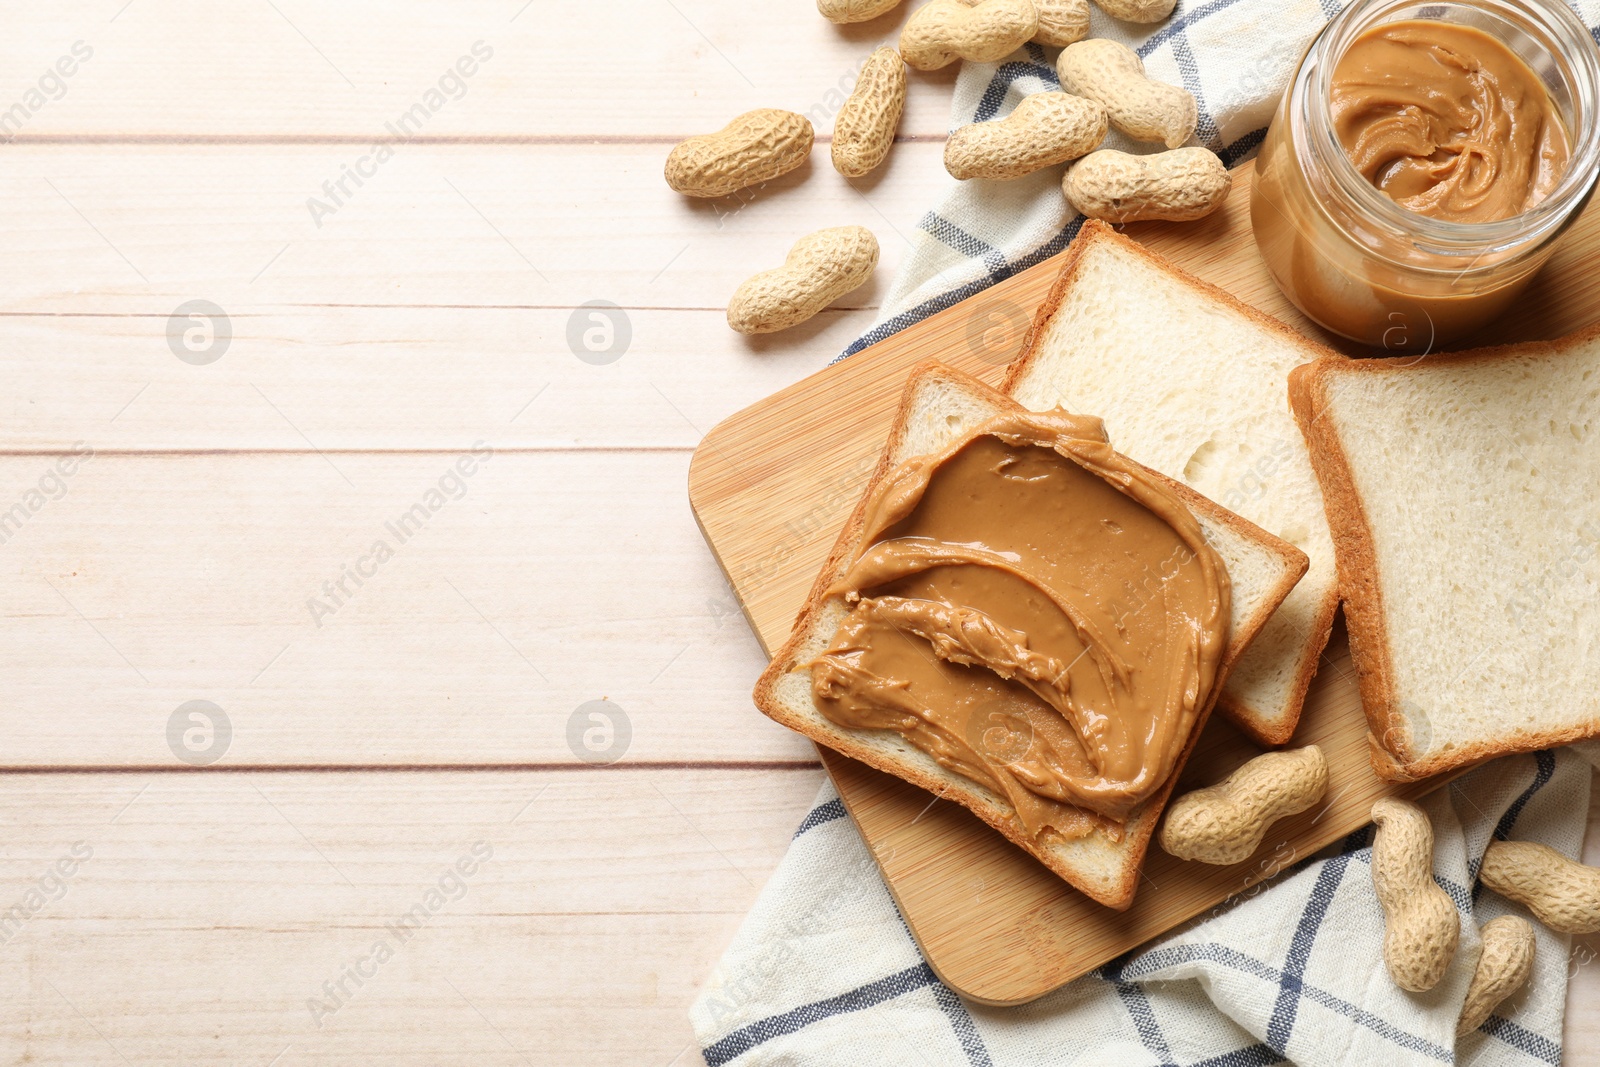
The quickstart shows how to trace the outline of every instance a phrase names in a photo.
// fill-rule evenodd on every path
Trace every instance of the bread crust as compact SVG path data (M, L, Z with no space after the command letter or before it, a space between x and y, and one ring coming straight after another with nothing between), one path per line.
M998 412L1020 406L977 379L941 363L926 360L912 369L883 452L868 484L817 577L787 642L774 656L754 688L754 702L765 715L823 745L962 805L1068 882L1107 907L1124 911L1133 901L1142 862L1167 799L1235 662L1306 570L1310 561L1299 549L1258 528L1188 488L1154 471L1150 474L1196 513L1272 550L1284 564L1283 575L1258 608L1229 639L1212 690L1165 785L1130 818L1123 837L1123 868L1110 888L1086 878L1070 864L1036 844L1013 825L1011 806L992 792L958 775L938 779L891 757L862 740L885 731L857 731L839 727L819 715L808 719L793 715L773 689L790 672L806 670L798 661L800 649L816 630L828 599L827 593L861 547L867 502L882 479L894 468L897 445L905 436L917 391L930 380L947 382L991 398Z
M1339 354L1309 339L1287 325L1245 303L1223 289L1179 268L1101 220L1089 220L1083 225L1065 255L1059 275L1031 323L1017 358L1009 365L1000 390L1011 396L1036 354L1041 337L1074 284L1084 256L1097 243L1113 243L1156 268L1196 288L1260 326L1307 350L1308 361ZM1266 747L1279 747L1288 743L1296 729L1307 693L1329 639L1341 596L1336 586L1317 606L1298 670L1291 684L1288 712L1276 721L1242 701L1224 693L1218 703L1224 715L1256 743Z
M1325 367L1353 363L1344 356L1333 356L1294 369L1289 378L1289 403L1311 455L1313 468L1320 484L1333 541L1351 653L1357 676L1359 694L1369 725L1368 739L1373 768L1380 777L1390 781L1412 780L1404 767L1412 761L1404 722L1396 717L1392 667L1380 589L1377 580L1372 533L1334 424L1320 419L1325 395Z
M1328 381L1335 374L1396 374L1420 367L1447 367L1514 357L1557 358L1600 336L1600 323L1563 338L1490 347L1446 354L1357 359L1332 354L1300 367L1290 374L1290 404L1312 456L1332 534L1352 657L1363 707L1369 723L1368 740L1373 769L1385 781L1407 782L1465 768L1502 755L1542 750L1600 734L1600 722L1510 737L1498 743L1481 742L1456 747L1448 753L1423 758L1411 748L1411 726L1398 698L1374 538L1335 419L1325 419Z

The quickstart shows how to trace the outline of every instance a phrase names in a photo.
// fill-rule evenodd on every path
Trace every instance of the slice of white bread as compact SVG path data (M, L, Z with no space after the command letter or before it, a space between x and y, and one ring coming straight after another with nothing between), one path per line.
M1318 485L1285 397L1289 373L1298 365L1331 353L1224 292L1183 272L1102 223L1088 222L1075 240L1051 294L1039 311L1021 355L1011 366L1003 389L1030 410L1058 407L1100 415L1118 451L1185 484L1302 550L1311 558L1309 571L1239 664L1220 699L1220 708L1247 734L1265 746L1286 744L1294 732L1309 684L1328 640L1338 601L1336 564Z
M821 744L960 803L1090 897L1119 911L1131 904L1145 852L1177 773L1133 816L1121 841L1113 842L1104 833L1042 849L1014 823L1014 809L1005 798L945 768L894 730L854 730L838 726L817 711L808 664L827 648L847 610L842 598L825 594L862 550L865 502L881 479L909 458L935 452L989 418L1015 408L1014 402L976 379L942 364L927 362L913 369L887 444L869 486L824 565L786 645L777 652L755 688L754 701L765 714ZM1180 485L1168 483L1197 517L1207 540L1225 562L1232 585L1231 633L1218 673L1219 685L1244 649L1306 570L1304 554ZM1181 770L1211 706L1208 700L1177 766Z
M1557 341L1411 359L1358 360L1330 357L1299 369L1291 379L1291 399L1318 469L1332 525L1354 662L1369 724L1374 767L1385 779L1405 780L1432 775L1501 754L1541 749L1600 734L1600 328Z

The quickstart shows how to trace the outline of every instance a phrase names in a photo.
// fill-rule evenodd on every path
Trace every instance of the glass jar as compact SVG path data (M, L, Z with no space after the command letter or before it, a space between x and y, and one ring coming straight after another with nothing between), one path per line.
M1560 0L1354 0L1311 42L1274 117L1259 154L1251 205L1253 229L1260 252L1281 289L1310 319L1345 337L1396 352L1423 352L1464 337L1501 313L1528 283L1587 202L1600 167L1600 53L1581 20ZM1540 77L1568 132L1572 153L1559 183L1547 197L1522 214L1493 222L1465 223L1424 216L1403 208L1366 180L1349 160L1335 134L1329 103L1334 66L1355 39L1376 25L1403 20L1439 20L1476 27L1503 42Z

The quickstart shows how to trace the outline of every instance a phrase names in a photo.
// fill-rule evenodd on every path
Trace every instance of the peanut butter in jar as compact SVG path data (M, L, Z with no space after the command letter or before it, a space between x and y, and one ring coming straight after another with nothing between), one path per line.
M1373 27L1359 37L1335 64L1330 105L1335 134L1350 161L1363 178L1409 211L1461 223L1491 222L1521 214L1551 195L1571 156L1566 128L1537 73L1506 46L1475 27L1422 20L1408 20Z
M1280 105L1259 156L1251 214L1259 249L1282 290L1309 317L1336 333L1396 354L1421 353L1454 341L1471 342L1471 333L1500 314L1532 278L1590 195L1600 157L1600 56L1582 23L1563 5L1504 0L1422 5L1368 0L1347 7L1312 44Z

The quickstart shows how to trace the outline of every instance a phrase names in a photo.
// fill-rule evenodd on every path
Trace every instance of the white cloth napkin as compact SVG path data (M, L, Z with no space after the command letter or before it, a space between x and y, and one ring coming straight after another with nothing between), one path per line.
M939 981L921 957L854 825L829 784L799 827L793 843L690 1012L707 1067L947 1067L1102 1067L1249 1067L1290 1061L1303 1067L1435 1064L1559 1064L1570 939L1538 926L1534 976L1477 1031L1457 1040L1454 1026L1479 952L1478 925L1519 908L1474 885L1480 858L1491 837L1539 841L1576 856L1583 840L1591 766L1571 749L1498 759L1424 800L1436 833L1435 878L1462 912L1462 942L1446 978L1427 995L1406 994L1391 983L1381 961L1383 921L1371 884L1371 829L1221 906L1216 913L1023 1007L993 1008L965 1002Z
M1212 915L1029 1005L1004 1010L966 1003L936 978L916 948L869 854L831 786L825 789L690 1013L708 1066L826 1067L1104 1065L1120 1067L1242 1067L1291 1061L1304 1067L1458 1062L1475 1065L1559 1062L1570 940L1539 927L1534 978L1478 1031L1456 1040L1455 1022L1479 949L1477 926L1516 907L1473 885L1483 850L1493 837L1540 841L1577 856L1585 826L1592 768L1571 750L1499 759L1436 793L1425 803L1436 829L1435 877L1462 911L1462 943L1446 980L1425 996L1394 987L1381 964L1382 917L1370 884L1370 829L1235 900ZM1138 35L1094 10L1093 36L1120 39L1139 50L1152 77L1186 86L1200 103L1197 139L1232 165L1257 148L1278 98L1310 37L1342 6L1337 0L1182 0L1173 18ZM887 297L879 321L840 359L1063 249L1079 226L1060 193L1061 166L1012 182L957 182L917 227L916 244ZM955 87L952 127L1005 115L1028 93L1058 89L1051 51L1030 44L1000 64L966 64ZM1581 0L1587 23L1600 19L1600 0ZM1154 150L1113 136L1108 145L1132 151Z

